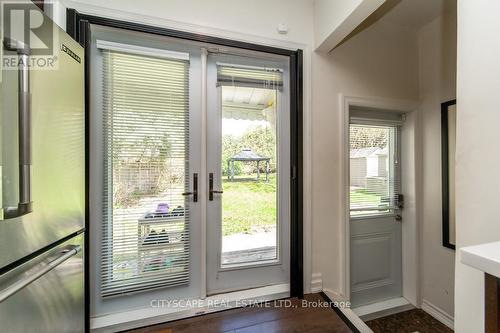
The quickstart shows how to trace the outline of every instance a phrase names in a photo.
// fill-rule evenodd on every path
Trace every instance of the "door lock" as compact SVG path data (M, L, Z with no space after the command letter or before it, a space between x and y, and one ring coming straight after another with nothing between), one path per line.
M397 205L399 209L403 209L404 207L404 195L402 194L398 194L397 203Z

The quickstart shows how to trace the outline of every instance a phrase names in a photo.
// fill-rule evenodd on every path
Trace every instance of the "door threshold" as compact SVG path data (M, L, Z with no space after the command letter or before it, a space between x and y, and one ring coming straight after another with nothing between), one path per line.
M352 309L355 314L359 317L365 322L371 320L387 316L401 312L413 309L415 308L410 302L403 297L394 298L378 302L357 307Z
M275 285L215 295L202 299L173 300L170 302L166 300L152 300L149 307L117 313L91 318L91 332L113 332L129 330L137 328L155 325L172 321L246 306L254 304L286 298L290 297L290 284Z

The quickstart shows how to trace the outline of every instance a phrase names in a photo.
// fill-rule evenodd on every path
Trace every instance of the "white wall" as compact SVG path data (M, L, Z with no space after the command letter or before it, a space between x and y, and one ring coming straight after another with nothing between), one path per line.
M376 10L380 6L387 0L314 0L314 45L316 49L327 52L331 50L359 25L363 20Z
M500 130L499 94L500 90L500 39L498 33L500 26L498 15L500 11L500 1L488 0L458 0L458 6L457 117L456 199L457 213L457 248L471 245L500 240L500 226L498 210L500 195L500 156L499 152ZM455 279L455 327L457 333L484 332L484 279L483 274L460 263L457 257Z
M313 180L312 187L313 249L313 272L322 273L323 287L335 293L342 293L343 272L341 263L344 254L340 232L345 215L342 197L343 158L342 153L343 122L339 100L339 94L356 97L369 97L418 101L418 55L416 31L380 21L340 45L328 54L314 54L312 60L313 87L312 92L312 164Z
M197 0L145 0L139 2L135 0L52 0L60 3L69 8L75 8L102 16L125 17L133 19L130 14L134 15L136 21L149 24L172 25L173 23L177 27L181 24L188 30L194 29L200 33L213 34L213 29L219 30L216 35L226 35L233 32L251 36L262 37L311 45L313 36L312 15L312 0L276 0L270 1L262 0L242 1L220 0L215 1ZM290 28L287 35L278 34L277 27L281 22ZM60 12L58 20L64 24L64 13ZM106 8L112 10L106 12Z
M421 214L422 231L421 258L422 270L421 275L422 299L441 309L452 317L454 312L454 260L455 252L442 246L441 165L441 118L440 103L456 98L456 13L451 13L437 18L419 30L418 36L419 48L419 84L420 98L422 150L423 154L422 165L423 186Z

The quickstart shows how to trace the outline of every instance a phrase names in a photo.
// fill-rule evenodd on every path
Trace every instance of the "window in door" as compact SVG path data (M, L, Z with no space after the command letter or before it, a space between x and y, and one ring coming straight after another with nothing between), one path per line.
M242 265L276 261L279 254L277 243L279 238L278 225L278 164L277 115L279 90L282 85L282 75L281 70L223 64L217 64L217 82L220 87L222 120L221 129L222 140L221 165L224 194L221 198L222 221L221 234L222 242L220 264L222 269Z
M189 228L190 214L187 198L182 194L189 189L189 59L187 54L175 53L154 56L117 50L116 45L101 45L102 49L104 62L103 66L104 192L103 233L101 253L101 296L106 297L136 291L187 284L189 280Z
M207 136L208 140L207 155L208 188L213 190L207 201L207 294L211 295L265 286L289 283L289 259L290 221L289 217L290 179L289 108L287 102L289 89L287 60L277 57L218 54L208 54L207 69Z
M399 161L397 157L397 148L398 126L386 126L355 124L350 124L350 164L350 216L359 216L383 214L391 213L397 209L399 189Z

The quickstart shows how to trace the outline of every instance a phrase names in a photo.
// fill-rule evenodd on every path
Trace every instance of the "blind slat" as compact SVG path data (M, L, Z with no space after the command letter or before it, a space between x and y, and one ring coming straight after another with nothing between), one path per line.
M164 287L177 286L189 283L190 248L189 225L189 206L186 198L181 194L189 188L189 68L188 57L168 57L174 53L165 53L166 57L153 57L148 55L146 49L132 50L114 44L103 50L103 72L104 192L101 255L101 294L103 298Z
M281 90L283 86L283 72L279 69L232 65L226 64L217 64L217 84L223 86L239 86L268 89L276 89Z

